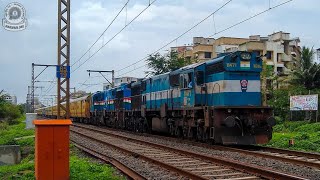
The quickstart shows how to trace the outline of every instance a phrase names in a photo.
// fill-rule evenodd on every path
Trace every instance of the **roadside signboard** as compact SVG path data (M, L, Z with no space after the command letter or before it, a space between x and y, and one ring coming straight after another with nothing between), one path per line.
M290 96L290 110L293 111L317 111L318 109L318 94L314 95L306 95Z

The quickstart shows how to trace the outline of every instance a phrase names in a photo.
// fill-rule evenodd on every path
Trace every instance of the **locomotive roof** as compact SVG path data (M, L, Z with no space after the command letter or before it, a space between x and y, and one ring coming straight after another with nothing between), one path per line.
M73 102L74 102L87 99L89 96L90 95L88 95L78 98L74 99L70 99L70 103ZM34 110L40 110L53 107L54 106L57 106L57 104L55 104L52 106L48 106L36 109ZM64 104L65 104L65 102L61 103Z
M189 69L193 69L205 63L206 62L198 62L200 63L196 63L185 66L180 68L176 70L171 72L170 74L177 74L181 72L182 71L188 70Z
M219 56L221 57L216 58L206 61L206 64L209 65L222 60L227 56L225 55L223 56Z
M170 74L170 72L166 72L166 73L161 74L150 77L151 78L154 80L156 79L163 78L161 77L166 76Z

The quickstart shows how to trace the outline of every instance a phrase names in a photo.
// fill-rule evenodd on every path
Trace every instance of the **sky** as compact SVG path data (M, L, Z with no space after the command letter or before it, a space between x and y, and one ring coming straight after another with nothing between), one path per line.
M102 90L102 83L107 82L98 74L88 74L86 70L116 70L116 76L121 75L139 77L145 77L146 67L138 68L144 65L144 60L121 71L119 70L147 56L174 39L225 4L229 0L157 0L143 13L112 40L93 56L91 56L145 8L149 5L149 0L130 0L127 6L94 47L82 59L78 60L82 56L101 34L128 0L71 0L71 64L75 63L71 70L78 69L71 74L71 87L76 87L76 90L83 90L91 92ZM15 0L23 5L26 10L28 25L25 30L17 32L6 31L1 25L0 30L0 92L3 88L7 93L18 96L18 103L24 103L31 83L31 64L57 64L57 1L29 0ZM320 0L294 0L272 10L212 37L217 38L223 36L247 38L251 35L259 35L266 36L278 31L288 32L292 38L299 37L301 41L300 45L309 47L320 48L320 35L319 30ZM207 37L214 34L255 14L282 3L287 0L234 0L214 14L214 18L210 17L191 31L162 49L159 53L163 53L172 46L191 44L194 36ZM56 94L56 84L48 82L39 82L35 84L43 89L37 89L35 94L42 99ZM48 68L36 79L40 81L50 81L55 80L55 68ZM1 21L4 17L4 9L13 0L0 0L0 13ZM44 68L36 66L34 74L38 75ZM107 79L112 75L106 74Z

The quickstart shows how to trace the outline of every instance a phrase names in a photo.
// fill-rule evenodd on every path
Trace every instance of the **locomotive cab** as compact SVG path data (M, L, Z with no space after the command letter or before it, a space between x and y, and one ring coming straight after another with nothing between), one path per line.
M272 109L269 107L263 107L261 99L261 84L260 73L262 70L262 59L254 53L238 51L233 53L225 54L206 63L206 87L207 105L212 107L210 112L214 114L212 124L210 135L218 142L225 144L263 144L268 142L272 137L272 127L276 123L272 115Z

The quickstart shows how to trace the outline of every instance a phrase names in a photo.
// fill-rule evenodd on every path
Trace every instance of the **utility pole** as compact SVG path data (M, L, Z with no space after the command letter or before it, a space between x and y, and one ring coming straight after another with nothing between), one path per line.
M57 53L58 57L57 62L57 74L56 72L57 78L57 118L60 119L62 114L62 118L70 119L70 109L69 105L70 101L70 0L58 0L58 46ZM66 101L65 105L61 104ZM62 110L65 113L61 113Z
M106 80L107 80L108 83L110 83L111 87L114 87L115 83L115 75L113 74L115 74L114 70L108 71L94 70L87 70L88 73L89 71L89 77L91 72L95 72L100 73L102 77ZM112 75L112 82L111 82L101 73L111 73Z

